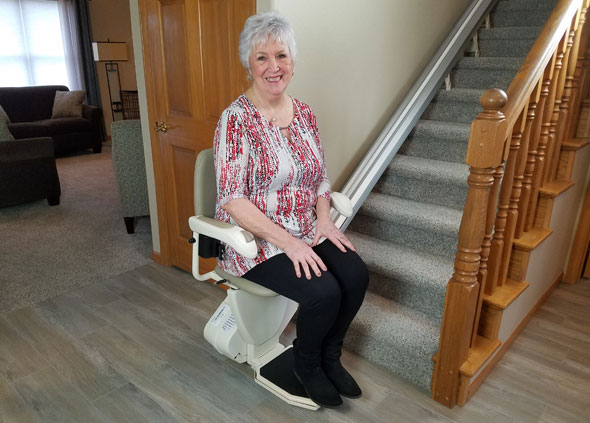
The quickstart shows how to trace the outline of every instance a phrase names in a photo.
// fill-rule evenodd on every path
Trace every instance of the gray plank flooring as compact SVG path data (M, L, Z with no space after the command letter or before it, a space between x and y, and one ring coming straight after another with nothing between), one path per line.
M43 422L274 422L508 422L590 422L590 279L571 286L561 285L535 316L470 402L463 408L448 409L436 403L425 393L353 354L344 353L345 364L363 387L364 395L360 400L346 400L343 408L313 412L289 406L254 383L250 368L219 356L203 338L202 331L208 318L226 294L210 284L194 281L189 273L151 263L126 273L0 317L0 423ZM295 336L294 328L291 324L281 339L287 343Z

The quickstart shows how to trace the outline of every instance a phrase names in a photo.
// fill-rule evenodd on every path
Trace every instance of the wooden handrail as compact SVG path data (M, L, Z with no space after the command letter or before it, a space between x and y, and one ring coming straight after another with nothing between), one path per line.
M506 117L507 129L504 139L507 139L523 108L530 98L531 94L545 70L546 65L552 58L556 48L565 33L569 28L573 19L581 4L581 0L560 0L520 68L507 91L508 100L502 111Z

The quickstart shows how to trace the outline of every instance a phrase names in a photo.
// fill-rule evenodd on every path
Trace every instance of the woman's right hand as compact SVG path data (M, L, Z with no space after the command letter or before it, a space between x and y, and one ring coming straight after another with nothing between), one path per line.
M321 259L310 246L301 240L293 237L283 249L292 262L293 262L296 275L299 279L301 276L301 269L302 267L306 277L309 281L311 278L310 268L317 277L321 277L321 273L320 269L327 272L327 268Z

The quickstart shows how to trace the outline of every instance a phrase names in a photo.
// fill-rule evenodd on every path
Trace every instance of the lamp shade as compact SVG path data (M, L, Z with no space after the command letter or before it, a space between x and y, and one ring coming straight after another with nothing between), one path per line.
M95 61L128 61L126 42L96 42L92 43L94 56Z

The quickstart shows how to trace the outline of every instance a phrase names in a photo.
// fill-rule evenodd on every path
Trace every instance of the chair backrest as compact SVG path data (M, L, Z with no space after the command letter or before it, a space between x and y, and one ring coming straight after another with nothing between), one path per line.
M123 216L128 217L149 215L149 203L146 171L145 166L143 138L140 120L123 120L112 122L111 126L113 167L115 172L115 177L119 190Z
M213 149L209 148L201 151L197 157L194 174L194 200L195 216L201 215L213 218L215 214L216 194L216 181L214 163Z

